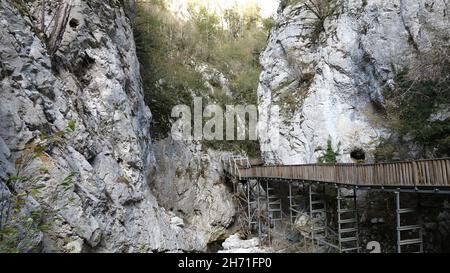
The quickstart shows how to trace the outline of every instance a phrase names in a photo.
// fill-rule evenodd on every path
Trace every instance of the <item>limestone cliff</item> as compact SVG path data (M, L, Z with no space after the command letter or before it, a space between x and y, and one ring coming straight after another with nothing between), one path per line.
M385 124L382 113L386 102L383 94L394 88L396 71L409 67L419 54L430 50L438 35L449 35L449 3L444 0L403 0L387 1L383 0L295 1L283 1L278 14L277 25L272 31L267 46L260 59L263 67L258 93L261 110L278 103L281 107L281 118L263 116L262 123L267 125L280 124L280 141L277 147L273 141L275 132L270 133L261 139L261 149L267 163L277 163L290 164L315 162L327 145L327 139L331 139L334 147L340 153L340 162L352 162L351 152L365 153L366 160L371 160L378 140L390 133Z
M22 211L25 216L34 211L52 212L40 214L40 219L32 219L47 224L47 230L34 233L31 244L20 251L64 251L125 252L148 251L160 252L171 251L201 251L205 249L206 241L203 235L188 225L180 224L180 219L160 207L148 184L155 169L155 159L150 143L149 125L151 118L150 110L144 103L132 29L132 18L134 1L66 0L46 1L44 19L42 23L40 1L0 1L0 74L0 175L1 207L6 209L13 193L21 193L30 181L39 182L39 190L25 192L28 201ZM24 168L23 156L31 151L31 160Z
M156 168L149 183L160 205L186 220L185 223L195 227L208 244L225 240L230 235L230 230L233 226L235 213L234 202L231 194L232 190L225 185L221 160L222 152L211 150L202 150L202 145L194 142L179 142L169 138L157 141L152 145L156 161Z

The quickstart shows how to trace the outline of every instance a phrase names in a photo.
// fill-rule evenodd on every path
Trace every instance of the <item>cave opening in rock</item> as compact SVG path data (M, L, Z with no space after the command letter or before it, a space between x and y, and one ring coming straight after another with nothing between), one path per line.
M220 251L221 250L223 250L223 246L222 245L225 240L223 239L219 239L221 240L212 241L214 242L209 242L207 245L207 253L216 253Z
M76 29L79 25L79 21L77 19L73 18L69 21L69 25L72 29Z
M359 161L364 161L366 159L366 155L364 150L360 148L356 148L351 151L350 156L353 159Z

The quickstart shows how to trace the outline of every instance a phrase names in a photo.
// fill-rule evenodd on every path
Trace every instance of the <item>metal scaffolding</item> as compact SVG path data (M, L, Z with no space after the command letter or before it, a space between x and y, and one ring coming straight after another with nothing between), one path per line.
M407 187L361 186L345 185L345 183L330 183L307 181L293 177L294 171L283 173L275 168L249 170L251 166L247 157L236 155L231 155L222 159L224 166L225 173L233 184L238 220L244 233L249 236L256 231L261 242L266 239L271 243L276 230L282 231L283 227L283 198L286 198L285 188L275 190L277 185L287 181L289 190L287 199L289 206L288 214L285 219L294 228L299 215L309 216L309 222L305 224L306 229L300 228L296 231L300 231L305 241L305 245L326 247L330 250L342 253L361 251L357 194L359 190L374 191L395 192L397 253L412 252L422 253L424 249L423 238L423 223L421 215L420 192L428 192L437 194L450 192L434 189L423 190L417 187L411 189ZM336 212L328 208L326 189L330 192L333 184L336 189ZM406 201L414 201L410 199L406 199L401 202L401 195L416 191L417 197L416 204L406 206ZM298 198L300 193L300 187L302 198Z
M265 190L266 194L266 206L267 210L268 228L268 234L269 242L271 242L270 230L279 227L281 227L282 223L282 218L283 214L282 209L282 202L280 197L276 192L275 194L274 188L271 187L268 181L266 181L266 186Z
M357 199L357 192L356 188L348 189L337 187L337 197L338 237L339 252L360 252L359 239L359 227L358 222ZM344 194L343 191L347 191Z
M299 205L295 200L295 196L292 189L293 183L289 183L289 193L288 197L289 203L289 218L291 226L292 227L293 226L298 215L301 213Z
M420 202L419 193L417 196L417 204L415 208L402 208L401 203L400 192L395 192L396 206L396 220L397 242L397 252L400 253L407 251L418 253L423 253L423 237L422 220L420 210ZM402 221L402 215L405 216L410 215L409 220L407 217L403 217L404 221ZM415 224L410 222L415 220ZM405 238L405 235L409 237Z
M311 237L314 243L315 240L326 241L328 233L327 208L325 198L325 184L321 189L323 191L319 191L320 189L313 189L313 185L309 184L308 188L309 200L309 214L311 221L312 225L311 230ZM316 187L319 188L319 186Z
M273 218L271 213L274 213L274 210L269 210L267 206L269 200L265 190L263 188L261 183L257 180L248 180L246 181L234 181L233 184L234 194L233 194L235 201L237 214L238 216L237 221L242 233L247 236L257 233L261 243L265 239L270 240L270 230L274 222L280 220L277 218ZM270 194L271 199L274 197Z

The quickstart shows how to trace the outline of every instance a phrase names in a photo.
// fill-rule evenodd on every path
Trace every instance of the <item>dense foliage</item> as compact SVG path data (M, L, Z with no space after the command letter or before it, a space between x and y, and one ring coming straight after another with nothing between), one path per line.
M396 88L385 92L386 100L387 119L390 127L395 133L396 140L392 138L383 141L378 150L376 156L379 161L386 161L396 159L404 159L413 157L422 158L427 157L431 158L450 156L450 77L448 73L450 69L450 49L437 43L432 51L420 54L417 61L408 69L397 71ZM414 145L415 153L411 154L410 144Z
M156 139L167 137L173 121L170 117L173 106L180 104L191 105L193 95L204 97L205 103L216 103L222 106L229 104L256 104L256 91L260 76L259 55L265 45L268 31L273 25L273 20L260 18L258 7L250 7L244 10L232 9L226 10L220 15L212 13L203 6L194 1L190 3L187 16L184 20L177 17L169 10L165 1L160 0L138 2L137 16L135 24L135 34L143 81L146 101L153 113L152 134ZM207 87L200 67L205 67L210 71L222 73L227 80L229 91L223 89L222 85L213 78L206 81L211 85ZM214 141L207 144L216 148L225 148L231 144L235 148L233 143L220 142ZM257 148L257 143L241 143L246 147Z

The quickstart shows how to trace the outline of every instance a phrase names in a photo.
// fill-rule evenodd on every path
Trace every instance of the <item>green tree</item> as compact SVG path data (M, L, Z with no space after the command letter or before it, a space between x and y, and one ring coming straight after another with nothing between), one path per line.
M242 32L242 28L243 24L242 19L239 13L234 9L226 9L224 13L224 19L226 23L229 33L230 37L235 38L239 37L240 36Z
M340 149L338 147L336 151L333 149L332 141L330 137L327 141L327 148L318 159L318 163L327 163L332 164L337 163L337 156L339 156L338 150ZM340 146L339 143L338 146Z
M208 49L211 45L212 46L219 33L219 17L216 15L208 12L207 8L204 6L198 6L191 3L188 8L188 11L190 15L190 19L197 29L199 33L201 38L201 42L205 43Z

